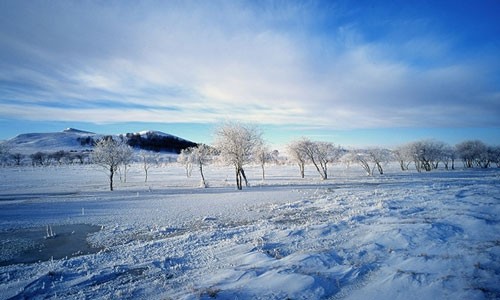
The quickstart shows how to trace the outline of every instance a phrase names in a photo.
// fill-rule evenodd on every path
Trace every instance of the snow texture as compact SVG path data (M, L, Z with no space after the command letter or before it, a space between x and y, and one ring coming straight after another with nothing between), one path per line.
M75 224L99 225L102 229L88 235L87 241L100 252L30 263L0 266L0 299L138 299L437 299L498 299L500 295L500 208L500 169L441 171L422 173L398 171L395 165L389 166L385 175L369 177L359 168L346 169L340 166L331 167L329 180L323 181L308 166L305 179L300 179L297 168L285 166L268 166L266 181L260 181L260 170L257 166L246 169L252 187L237 192L233 184L232 169L212 166L205 168L210 188L200 190L198 177L185 178L183 167L175 165L152 169L146 184L139 165L133 166L125 183L118 183L114 192L107 191L106 174L91 166L68 166L37 168L1 168L0 176L0 237L12 231L11 237L0 241L2 260L6 259L8 245L16 240L15 231L53 226L56 236L60 226Z

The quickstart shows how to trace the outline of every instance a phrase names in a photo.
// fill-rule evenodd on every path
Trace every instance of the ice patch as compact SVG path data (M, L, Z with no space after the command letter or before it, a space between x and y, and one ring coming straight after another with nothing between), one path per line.
M94 253L97 253L102 248L94 247L88 243L86 239L89 234L99 231L102 227L98 226L85 224L71 224L63 225L31 228L27 229L19 229L0 232L0 266L22 263L32 263L40 261L47 261L53 259L58 259Z

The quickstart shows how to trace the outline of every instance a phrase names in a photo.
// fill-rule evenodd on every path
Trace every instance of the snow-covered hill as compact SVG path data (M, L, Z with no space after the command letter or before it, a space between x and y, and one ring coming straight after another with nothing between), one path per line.
M150 130L145 130L137 133L135 133L141 136L141 137L146 138L149 136L155 136L162 137L171 138L183 141L189 141L182 138L169 134L160 131Z
M72 128L68 128L60 132L40 133L31 133L21 134L9 140L3 142L12 153L30 154L38 152L54 152L62 150L67 151L84 151L92 149L93 142L105 135ZM126 133L121 135L130 139L139 137L143 139L142 143L137 143L133 146L141 146L148 143L143 140L151 139L155 139L155 141L167 145L163 148L168 148L169 143L178 144L176 143L189 144L194 144L189 141L176 136L158 131L149 130L136 133ZM174 152L177 148L177 145L172 148Z
M31 154L39 151L46 152L53 152L61 150L70 151L79 151L91 149L91 145L82 145L81 140L82 140L88 137L97 138L101 136L95 133L85 131L72 128L67 128L61 132L41 133L31 133L21 134L9 140L5 141L5 143L10 151L14 153Z

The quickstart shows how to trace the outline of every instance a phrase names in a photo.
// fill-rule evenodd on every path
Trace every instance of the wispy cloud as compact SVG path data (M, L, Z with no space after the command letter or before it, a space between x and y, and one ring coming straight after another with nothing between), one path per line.
M249 2L103 2L5 2L1 3L0 40L0 116L33 120L87 121L96 123L137 121L158 122L214 122L230 118L265 124L297 124L341 128L401 127L410 126L500 126L500 91L494 78L498 79L499 62L491 55L491 46L485 55L464 60L462 55L454 53L455 38L452 32L443 35L443 28L429 34L430 25L420 16L411 23L411 36L394 35L392 26L385 38L378 36L364 23L350 17L355 10L337 5L326 7L312 3L290 2L278 7L267 3L262 7ZM44 105L60 101L60 105Z

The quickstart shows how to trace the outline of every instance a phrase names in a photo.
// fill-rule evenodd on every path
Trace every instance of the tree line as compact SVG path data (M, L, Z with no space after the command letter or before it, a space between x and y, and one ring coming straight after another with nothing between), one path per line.
M144 135L137 133L128 133L124 135L118 135L119 139L124 140L130 147L159 152L170 152L179 154L184 149L195 146L198 144L172 136L154 134L154 132L148 132ZM91 136L87 136L83 137L78 137L77 141L82 146L95 146L101 138L96 139Z
M38 151L29 155L16 152L12 153L8 150L2 151L0 148L0 157L1 165L6 166L21 166L25 165L40 166L44 166L68 164L85 164L91 162L91 150L77 151L70 151L60 150L52 152L48 152Z
M455 169L455 160L461 160L465 168L477 167L486 168L493 166L500 167L500 146L489 146L478 140L465 141L454 146L435 140L422 140L402 145L393 150L380 148L354 149L348 150L331 142L313 141L304 137L293 141L286 145L286 153L288 161L298 165L300 177L305 178L305 165L313 165L322 180L328 179L328 168L330 164L342 162L347 165L359 165L368 175L372 176L376 172L383 175L385 165L392 161L398 161L402 171L408 171L412 163L418 172L436 170L441 163L446 170ZM201 145L183 150L177 160L185 166L187 177L191 176L191 171L194 165L199 168L203 187L207 186L203 171L203 167L216 157L219 160L234 167L235 180L237 189L242 189L243 183L248 186L248 182L244 169L245 165L253 162L259 164L262 168L262 179L265 180L265 163L278 162L278 150L271 151L262 138L262 133L258 128L235 123L229 123L217 129L215 133L215 141L213 147Z
M395 159L399 162L401 170L406 171L412 163L419 173L423 170L428 171L438 168L439 164L443 164L445 169L455 169L455 162L458 160L462 161L463 167L468 168L478 167L481 168L487 168L493 165L500 168L500 146L493 146L487 145L481 141L477 140L472 140L464 141L454 146L452 146L443 142L434 140L423 140L406 144L399 147L392 151Z
M368 175L383 174L385 165L392 161L397 161L402 171L408 171L412 165L418 172L435 170L441 165L448 170L454 170L457 161L461 161L464 168L486 168L494 166L500 167L500 146L487 145L479 140L468 140L453 146L437 140L422 140L404 144L392 150L380 148L356 149L347 149L329 142L312 140L303 137L286 144L286 161L298 165L299 177L304 178L306 165L313 166L322 180L327 180L329 175L328 169L331 164L342 163L349 165L359 165ZM262 180L265 180L265 168L268 163L277 163L280 159L280 153L276 150L271 151L262 137L262 131L256 126L233 123L227 123L216 129L213 146L202 144L183 144L178 152L177 161L185 166L187 177L191 176L192 169L197 168L201 177L200 187L208 187L203 168L215 160L233 167L236 188L240 190L249 184L245 171L245 166L251 163L256 163L262 168ZM44 166L54 162L58 164L67 163L81 163L90 162L105 168L109 176L110 190L113 190L114 175L119 172L121 181L126 181L127 168L133 159L133 147L140 139L134 134L116 137L106 136L93 142L95 148L90 152L76 152L58 151L50 154L38 152L29 156L33 166ZM141 151L138 156L145 173L145 182L148 178L148 170L159 163L159 155L151 151ZM6 161L13 161L15 165L19 165L23 157L20 153L12 154L0 144L0 156L4 165Z

